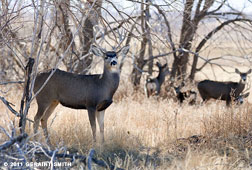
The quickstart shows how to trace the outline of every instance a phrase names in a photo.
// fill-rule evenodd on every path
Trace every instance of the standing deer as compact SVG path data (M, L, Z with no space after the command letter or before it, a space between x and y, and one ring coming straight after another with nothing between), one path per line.
M126 46L116 52L114 51L107 51L92 45L91 51L95 56L103 57L104 61L104 68L102 74L86 75L76 74L68 72L62 71L58 69L55 72L48 82L36 97L38 108L37 113L34 119L34 132L36 135L38 128L40 120L41 124L44 131L44 135L50 144L50 141L48 137L47 125L47 121L50 116L53 112L56 107L59 103L67 107L75 109L87 109L90 123L92 131L94 143L96 140L96 117L100 128L100 134L104 143L104 117L105 109L109 107L112 103L112 98L118 87L120 78L119 71L117 67L118 54L126 55L129 50L129 46ZM37 77L35 83L34 90L34 94L38 91L44 83L50 74L52 70L48 72L40 73Z
M198 83L198 89L203 101L206 101L212 98L215 99L225 100L226 101L226 105L229 106L232 100L238 99L240 95L240 93L244 90L246 82L247 76L247 75L251 73L251 69L244 73L242 73L237 69L235 69L235 72L240 75L241 78L239 82L222 82L207 80L202 81Z
M151 78L147 78L146 82L145 83L144 90L147 97L151 97L149 96L155 94L155 95L159 95L161 88L162 85L165 79L165 76L169 73L169 69L167 65L168 64L161 65L158 61L156 64L157 68L158 66L159 72L159 73L157 77L152 79Z

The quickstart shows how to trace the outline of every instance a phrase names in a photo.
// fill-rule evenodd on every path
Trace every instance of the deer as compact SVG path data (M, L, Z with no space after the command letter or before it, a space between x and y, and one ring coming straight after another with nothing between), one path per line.
M215 99L225 100L226 102L226 106L230 106L230 104L233 100L234 101L239 98L240 95L243 91L245 87L247 78L247 75L251 73L252 70L250 69L246 72L240 72L236 67L235 72L236 73L240 75L240 81L238 82L233 82L231 81L227 82L223 82L208 80L204 80L198 83L198 90L203 101L204 102L212 98Z
M243 104L244 103L244 99L248 97L250 93L248 92L244 94L242 94L235 99L235 103L239 105L239 104Z
M145 93L148 98L152 95L155 94L157 97L160 93L161 87L164 81L167 74L169 74L169 69L167 65L167 63L163 65L161 65L158 61L156 64L157 68L158 66L159 72L158 76L154 78L150 78L148 77L145 83L144 88Z
M89 75L77 74L64 71L57 69L42 90L38 94L36 97L38 107L37 112L34 118L34 133L36 136L38 129L39 123L40 121L45 136L48 143L50 144L49 136L47 128L47 123L48 119L51 115L59 103L64 106L74 109L83 109L87 110L92 132L94 144L96 141L96 118L99 125L102 142L104 142L104 120L105 110L112 104L113 100L113 96L118 88L120 79L120 75L118 67L118 55L120 54L126 56L129 50L129 46L123 46L120 50L116 51L107 51L99 47L92 45L90 49L90 52L99 57L102 57L104 61L104 68L102 74L95 74ZM50 74L53 70L48 70L50 71L43 72L37 75L34 86L34 94L38 91L47 79Z
M186 99L191 98L191 99L188 104L190 105L194 105L196 102L197 96L197 92L196 92L192 90L183 91L181 90L184 85L183 83L179 86L174 86L174 89L176 93L176 97L180 104L182 104ZM193 96L192 98L190 97Z

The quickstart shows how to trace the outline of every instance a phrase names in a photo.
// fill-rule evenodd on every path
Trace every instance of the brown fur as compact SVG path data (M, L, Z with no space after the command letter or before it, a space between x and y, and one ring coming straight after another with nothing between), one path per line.
M240 82L221 82L209 80L206 80L199 82L198 87L199 92L204 102L212 98L215 99L225 100L226 101L226 105L229 106L233 98L233 100L234 100L239 97L241 93L244 89L247 75L251 73L251 68L248 72L244 73L241 73L238 69L234 70L241 76Z
M37 102L38 106L38 110L36 115L34 119L34 133L36 134L38 129L39 121L41 121L41 124L44 131L45 136L50 144L48 136L47 127L47 121L50 116L60 102L63 106L69 107L75 109L87 109L92 130L93 136L94 141L96 141L96 117L100 127L100 133L104 142L104 113L105 109L111 105L113 96L117 89L119 84L119 71L113 71L114 65L117 65L117 53L112 51L106 52L94 46L91 49L95 55L100 56L104 58L104 67L103 74L87 75L83 75L71 73L60 70L57 69L53 75L44 87L36 97ZM34 89L34 94L38 91L44 83L53 70L39 74L36 79ZM127 54L129 47L127 46L122 49L121 51L123 55Z
M159 95L161 88L162 85L165 79L165 77L169 72L169 67L168 69L167 64L161 65L158 61L156 64L159 69L159 73L157 77L152 79L151 78L147 78L147 79L145 83L144 89L147 97L149 97L154 94L157 95Z

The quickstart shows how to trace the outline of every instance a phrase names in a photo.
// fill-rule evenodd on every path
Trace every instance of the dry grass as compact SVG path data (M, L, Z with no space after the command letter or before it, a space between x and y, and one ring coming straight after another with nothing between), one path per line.
M195 169L200 170L213 169L217 170L228 169L251 169L252 149L252 134L250 134L252 126L252 108L249 102L239 106L235 106L231 108L226 108L225 102L216 102L212 101L203 106L199 105L192 106L184 105L181 106L171 99L160 99L152 98L148 99L144 96L142 91L134 92L131 85L127 80L127 76L132 67L131 60L126 60L129 66L124 66L122 74L123 75L120 86L114 98L114 103L106 110L105 121L105 144L93 146L92 141L92 135L87 112L83 110L74 110L58 106L49 120L49 131L52 143L55 147L66 146L70 152L78 152L86 155L92 146L96 149L98 156L102 159L111 161L120 167L127 169ZM222 36L218 42L214 39L208 43L210 47L200 53L201 56L217 57L223 55L240 56L250 52L251 48L244 48L242 53L237 46L231 41L225 39ZM216 67L205 67L202 72L196 74L196 80L200 80L208 78L223 81L229 80L238 82L239 76L235 74L228 74ZM0 126L10 129L10 122L15 122L14 126L17 126L17 120L0 101ZM0 89L1 96L3 91L8 91L5 97L7 100L16 105L14 109L19 110L19 107L22 91L9 86L4 89ZM29 118L33 120L37 107L36 103L33 101L29 113ZM199 31L199 35L207 33L215 27L216 23L207 29L203 24ZM240 61L240 58L234 58L235 61L239 60L241 71L247 71L249 63ZM230 65L232 67L238 63L226 60L219 60L218 64ZM0 145L8 138L0 131ZM27 130L32 137L32 124L27 124ZM133 44L132 52L137 53L140 47ZM234 68L226 67L228 71L234 72ZM45 143L42 132L40 142ZM28 34L29 26L24 31L24 35ZM251 94L248 101L252 103L252 96ZM100 69L93 71L102 72L101 66ZM168 63L172 63L169 56ZM164 44L155 44L160 47Z
M172 100L152 98L148 99L140 92L134 92L126 81L122 81L119 89L115 97L115 102L106 110L105 123L105 144L92 146L92 138L91 129L89 124L87 112L82 110L74 110L58 106L49 121L50 128L49 132L53 143L55 147L66 146L73 152L78 152L82 154L87 154L90 148L95 147L99 157L106 160L109 159L117 165L127 169L152 169L155 167L158 169L244 169L250 169L252 138L250 134L252 122L252 108L248 102L240 106L235 106L231 108L226 108L225 102L216 102L212 101L203 106L199 105L191 106L185 105L181 106ZM7 127L9 121L14 119L1 102L0 107L1 126ZM9 101L17 104L16 108L18 111L18 106L21 95L21 90L6 96ZM29 118L33 119L37 107L34 101L29 113ZM32 134L32 126L27 125L28 133ZM2 143L6 137L1 134L0 139ZM44 141L41 134L41 141Z

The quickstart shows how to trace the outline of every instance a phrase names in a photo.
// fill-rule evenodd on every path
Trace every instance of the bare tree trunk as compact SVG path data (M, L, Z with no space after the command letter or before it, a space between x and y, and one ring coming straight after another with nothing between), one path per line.
M68 16L70 4L70 0L54 0L54 2L56 10L56 17L55 15L56 24L61 33L61 37L59 41L59 45L58 50L59 50L59 54L61 54L65 53L65 57L63 61L67 69L67 71L73 71L72 65L75 60L72 54L74 54L71 52L73 52L77 53L75 44L74 42L71 44L73 37L70 27L69 22L69 14ZM71 45L71 47L69 51L66 51L69 45Z
M145 8L146 13L145 11L146 17L145 26L148 42L148 56L149 54L148 72L151 76L152 75L153 69L153 58L152 60L153 56L152 43L151 37L149 23L150 25L149 20L151 16L150 15L150 0L146 0L146 10Z
M31 96L32 94L30 90L31 80L32 69L35 61L34 58L29 58L28 62L25 69L26 74L25 75L25 79L23 95L21 102L20 109L20 118L19 123L20 131L21 133L25 133L26 121L26 117L27 119L28 112L30 105L30 101L32 96Z
M142 0L141 7L141 12L142 10L141 17L141 21L142 35L142 39L140 51L139 57L136 60L136 64L138 68L142 70L145 64L144 58L146 47L148 40L146 35L145 22L146 22L145 18L144 9L144 5L143 0ZM134 67L132 73L132 82L135 88L139 88L137 87L139 86L142 74L138 69Z
M196 1L194 0L186 0L185 7L183 15L182 27L180 37L179 48L180 48L178 56L174 59L172 70L172 75L170 76L174 77L176 76L180 79L184 80L185 77L187 72L187 67L189 59L189 52L187 51L190 51L192 46L192 42L194 37L199 23L207 14L208 9L213 5L214 1L215 0L211 0L205 1L201 0L197 1L196 8L193 18L192 8L193 10L193 5Z
M83 73L87 73L88 69L91 64L93 60L92 54L88 55L90 47L94 41L94 31L93 29L95 25L98 25L98 20L101 15L101 8L103 1L104 0L95 0L97 1L92 0L88 0L85 4L85 12L90 11L88 16L84 22L83 28L82 31L82 38L80 38L83 43L83 45L81 45L81 49L82 49L80 57L83 56L87 55L85 58L81 59L78 58L78 62L75 68L74 69L75 72ZM94 2L95 3L92 9L91 8Z
M194 1L195 0L187 0L185 6L185 10L184 8L182 27L180 37L179 48L190 49L191 49L191 42L192 40L196 29L194 29L195 25L193 24L192 23L191 17L192 13L192 9ZM174 60L172 68L172 75L170 76L174 77L176 76L180 78L184 78L187 69L188 57L189 56L188 52L184 52L182 50Z
M36 8L39 8L38 13L35 15L39 15L34 18L38 20L33 23L35 23L34 28L34 29L36 32L34 39L34 43L33 43L34 45L31 50L32 50L31 53L33 58L36 58L39 47L41 40L42 33L44 21L44 8L45 2L44 0L40 0L40 3L38 7Z

